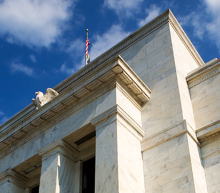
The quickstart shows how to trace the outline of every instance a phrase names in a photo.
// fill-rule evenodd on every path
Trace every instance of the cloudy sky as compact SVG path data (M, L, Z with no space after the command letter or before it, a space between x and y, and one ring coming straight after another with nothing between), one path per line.
M84 29L89 27L90 33L90 41L92 44L90 51L91 58L93 59L111 47L129 34L148 22L168 8L171 9L198 50L204 60L207 61L215 57L219 57L220 49L220 0L186 0L184 1L174 0L74 0L0 0L0 97L0 124L2 123L29 104L34 96L34 92L40 90L44 91L48 87L53 87L82 66L84 50Z

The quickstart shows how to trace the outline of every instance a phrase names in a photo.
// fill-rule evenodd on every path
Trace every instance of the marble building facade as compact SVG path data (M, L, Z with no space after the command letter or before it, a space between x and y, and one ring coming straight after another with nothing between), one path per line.
M168 10L117 44L54 88L60 94L38 109L32 104L26 107L12 118L0 126L0 193L220 193L220 74L220 59L214 59L206 63L202 59L170 10Z

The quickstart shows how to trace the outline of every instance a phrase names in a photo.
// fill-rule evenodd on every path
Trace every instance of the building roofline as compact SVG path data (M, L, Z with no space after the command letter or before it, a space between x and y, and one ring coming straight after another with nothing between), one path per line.
M197 85L206 80L218 74L219 74L220 70L220 58L215 58L210 61L205 64L207 65L202 66L198 68L197 68L188 74L186 78L189 88L193 88L192 87Z
M170 9L168 9L160 15L158 16L154 19L129 35L114 46L100 55L96 58L89 64L85 66L68 78L63 81L54 88L58 91L64 90L68 83L69 82L75 81L78 77L79 78L84 75L83 74L89 70L89 69L94 68L100 64L116 56L121 54L121 52L125 50L137 41L144 38L157 29L167 23L171 23L177 33L181 38L181 39L187 47L199 66L203 66L204 62L199 54L179 23Z
M206 64L204 62L200 55L191 41L188 37L187 35L180 24L179 23L174 15L170 9L167 10L167 11L169 15L169 22L172 26L176 32L177 34L180 38L190 53L195 60L197 62L198 66L202 66Z
M53 88L60 93L64 92L64 90L68 88L72 83L79 80L80 79L87 73L102 63L106 62L110 60L116 56L121 54L121 52L125 50L136 42L152 33L152 32L156 30L162 26L168 23L171 23L175 30L181 38L181 39L187 47L190 52L200 66L202 66L204 63L200 56L191 42L187 36L178 22L170 9L168 9L160 15L134 32L114 46L96 58L89 64L85 66ZM30 104L27 106L22 110L16 114L10 119L1 125L0 126L0 130L6 125L10 125L10 124L15 122L28 114L32 114L30 113L34 111L35 106L34 108L33 104Z
M220 64L220 58L215 58L211 60L206 63L205 65L195 69L196 70L191 71L187 76L187 80L190 80L198 76L206 70L207 70L215 66Z
M24 130L27 132L29 127L36 127L43 123L47 122L56 115L58 115L68 106L80 104L84 103L84 99L92 96L93 95L98 96L99 92L97 92L101 86L101 85L109 87L109 89L117 87L117 85L121 85L126 93L128 93L134 103L140 107L149 101L151 91L147 86L138 76L132 69L123 59L122 57L118 56L113 58L109 61L105 62L100 65L95 69L93 69L85 74L82 79L79 80L72 83L69 88L65 90L65 92L61 93L55 98L37 110L30 111L22 116L23 117L13 118L14 121L9 122L0 127L0 143L8 144L4 141L12 141L13 136L20 136L19 132L25 133L21 131Z

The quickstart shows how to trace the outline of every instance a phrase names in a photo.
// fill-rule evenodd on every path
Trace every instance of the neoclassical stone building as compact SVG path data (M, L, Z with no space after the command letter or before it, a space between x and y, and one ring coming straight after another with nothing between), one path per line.
M26 107L0 127L0 193L161 193L220 193L220 187L220 59L214 59L206 64L202 59L169 9L158 17L135 32L55 87L59 95L38 109L32 104Z

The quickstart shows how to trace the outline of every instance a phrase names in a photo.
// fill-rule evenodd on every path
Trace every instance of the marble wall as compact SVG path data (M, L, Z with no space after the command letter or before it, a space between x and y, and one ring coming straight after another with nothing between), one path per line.
M176 28L167 21L161 26L156 28L142 38L119 53L137 74L150 88L152 92L150 100L144 107L139 106L121 85L116 85L111 91L108 87L105 93L87 101L79 107L71 109L51 126L41 132L36 132L31 139L19 144L13 151L0 158L0 173L15 167L34 156L38 155L42 157L40 184L40 193L80 193L80 160L75 161L65 146L61 145L45 150L50 145L71 135L79 129L89 124L96 129L96 168L95 193L187 193L218 193L220 188L219 174L220 166L219 142L220 137L217 135L200 142L196 136L196 129L219 120L220 107L219 103L220 91L220 75L216 75L189 89L186 78L189 73L198 67L198 62L186 44L177 32ZM0 193L24 193L25 188L19 184L4 179L0 179Z
M150 150L143 148L143 152L145 183L146 192L153 193L161 192L165 193L174 192L186 192L207 193L204 170L200 156L196 139L194 115L193 114L193 108L186 78L187 74L199 66L198 63L180 37L177 33L173 26L167 23L124 51L122 55L135 71L149 86L152 92L150 101L144 107L142 113L142 123L145 134L143 143L147 143L151 139L164 133L166 139L162 142L155 142L156 145ZM183 133L177 131L174 127L186 121ZM167 131L171 129L176 131L176 136L169 136Z
M201 152L203 163L205 169L206 179L207 183L208 193L218 193L220 189L220 135L216 135L216 136L211 137L204 142L202 143Z
M194 110L194 114L197 128L199 129L200 128L210 124L216 121L219 121L220 107L219 98L220 100L220 74L215 72L220 70L220 66L208 72L211 74L204 75L202 76L206 76L200 81L199 80L200 83L190 88L190 92L193 106Z

